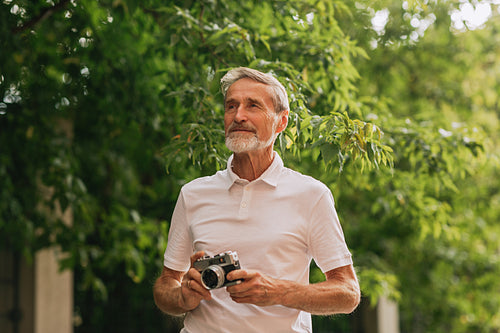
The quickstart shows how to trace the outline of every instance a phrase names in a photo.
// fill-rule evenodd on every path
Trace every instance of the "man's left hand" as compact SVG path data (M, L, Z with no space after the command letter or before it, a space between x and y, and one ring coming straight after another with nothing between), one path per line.
M282 285L284 281L278 280L264 275L258 271L238 269L228 273L227 278L229 280L243 279L243 282L226 288L233 300L238 303L248 303L260 306L266 306L278 304L285 289Z

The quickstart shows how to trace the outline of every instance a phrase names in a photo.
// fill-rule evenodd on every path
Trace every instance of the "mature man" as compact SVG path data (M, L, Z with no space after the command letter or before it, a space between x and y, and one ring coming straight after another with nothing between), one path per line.
M240 67L229 71L221 80L225 110L224 121L227 147L234 153L228 160L227 169L212 176L197 179L182 187L172 218L162 273L154 285L154 301L163 312L174 315L186 314L183 332L311 332L311 314L351 313L358 305L360 296L359 286L352 264L351 255L346 245L330 190L321 182L284 167L282 160L273 149L275 139L287 126L289 109L286 91L279 81L272 76L252 69ZM192 266L194 261L206 255L213 256L228 251L237 251L242 267L227 274L227 280L242 280L242 282L225 288L207 290L202 284L200 272ZM309 268L312 258L326 275L326 281L309 285Z

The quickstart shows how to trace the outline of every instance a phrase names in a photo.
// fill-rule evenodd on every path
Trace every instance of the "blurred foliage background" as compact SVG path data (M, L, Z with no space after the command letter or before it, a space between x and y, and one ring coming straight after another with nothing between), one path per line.
M0 15L0 246L30 258L39 249L56 246L62 268L75 270L75 332L125 332L174 330L180 321L161 315L152 302L151 287L161 268L171 212L182 184L225 167L228 152L223 144L222 98L217 81L231 67L248 66L278 75L290 93L291 110L289 127L275 145L289 167L320 179L332 189L362 287L362 294L374 305L382 295L398 301L401 332L500 332L500 195L499 191L500 45L499 1L358 0L228 1L91 0L31 1L1 0ZM351 316L337 316L332 318L314 317L315 326L352 333ZM467 9L486 12L488 20L477 23L465 15ZM58 209L71 212L74 221L68 226L52 212Z

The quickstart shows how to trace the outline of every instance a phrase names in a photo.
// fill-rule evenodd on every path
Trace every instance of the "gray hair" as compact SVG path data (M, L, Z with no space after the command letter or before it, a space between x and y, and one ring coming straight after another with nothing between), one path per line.
M246 67L238 67L227 72L221 79L221 88L225 101L226 97L226 94L231 85L237 81L244 78L249 78L255 81L268 85L273 89L274 93L272 97L273 102L276 113L281 113L282 111L289 110L289 105L288 96L285 88L274 76Z

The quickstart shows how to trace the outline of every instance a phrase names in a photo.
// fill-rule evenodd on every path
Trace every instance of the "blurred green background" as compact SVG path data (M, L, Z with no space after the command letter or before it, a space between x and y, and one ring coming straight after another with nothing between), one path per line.
M275 145L287 166L320 179L331 188L360 280L364 300L374 305L381 296L398 302L401 332L500 332L500 192L499 162L500 74L500 3L496 1L353 1L349 0L237 1L94 0L30 1L2 0L0 10L0 247L30 259L40 249L58 246L61 268L75 271L75 329L76 333L174 331L181 321L161 315L153 304L151 288L161 269L170 217L181 185L222 168L229 153L223 145L222 98L217 82L230 67L247 66L276 74L288 90L291 104L290 125ZM353 316L314 317L315 328L354 333ZM52 213L57 206L73 215L69 225ZM314 266L311 280L322 279Z

